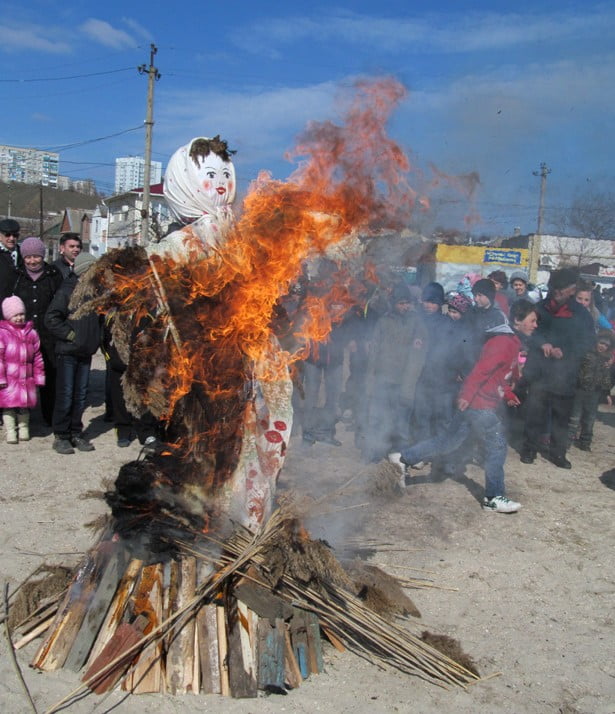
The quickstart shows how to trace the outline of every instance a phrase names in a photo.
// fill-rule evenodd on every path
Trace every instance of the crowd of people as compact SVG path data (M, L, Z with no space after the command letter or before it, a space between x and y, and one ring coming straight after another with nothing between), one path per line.
M493 512L515 512L522 506L506 496L503 470L509 442L517 448L522 464L533 464L539 453L560 469L571 469L567 451L572 444L585 451L590 450L599 403L610 403L610 392L614 382L613 357L615 335L606 315L595 306L596 286L581 280L573 267L552 271L545 295L530 285L527 274L517 269L508 276L500 269L485 277L467 273L454 291L446 295L442 285L433 281L422 288L399 281L371 296L363 308L349 311L342 320L333 320L331 339L310 352L299 371L301 385L307 385L302 422L304 444L310 448L318 441L337 446L336 423L345 422L365 463L377 463L387 458L399 467L404 485L407 473L428 463L442 477L453 475L471 459L483 464L485 472L484 509ZM348 378L342 387L344 352L348 357ZM317 396L322 382L325 398L323 406L318 406Z
M568 450L572 443L585 452L591 449L594 423L600 402L610 402L615 341L611 300L593 284L582 281L572 267L552 271L545 296L532 287L525 272L496 270L485 277L468 273L448 295L437 281L420 288L400 280L377 289L363 305L331 305L332 332L324 342L310 344L299 366L294 404L306 448L320 442L339 447L336 426L344 422L364 463L376 463L386 458L400 467L404 482L408 470L428 464L442 475L454 475L467 458L482 462L485 472L485 510L512 513L521 507L505 495L504 470L508 442L516 446L523 464L534 464L539 453L561 469L569 469ZM69 301L81 275L96 261L83 250L80 236L70 232L61 237L59 259L48 265L44 243L35 236L19 242L20 224L10 217L0 221L0 401L6 440L10 445L29 440L29 413L38 403L43 421L54 430L53 449L60 454L95 450L83 427L92 357L101 348L107 363L106 418L115 424L118 447L128 446L135 437L151 452L159 448L160 427L153 418L131 416L122 396L122 375L126 368L114 346L110 327L115 315L87 314L75 320ZM301 290L286 299L300 313Z
M83 416L87 403L92 357L101 347L108 363L106 403L109 421L114 421L118 432L118 446L128 446L136 434L146 450L158 449L157 426L153 423L144 428L142 421L127 416L120 391L112 391L113 380L109 353L110 345L105 340L104 321L93 313L74 320L69 304L71 295L80 277L96 260L92 255L82 250L82 242L79 234L68 232L61 235L58 260L47 264L45 244L37 237L29 237L20 242L20 224L12 218L0 220L0 295L3 318L0 322L0 405L7 443L13 444L29 440L29 412L38 405L45 425L52 428L54 436L53 449L58 453L66 455L79 451L94 451L95 447L84 433Z

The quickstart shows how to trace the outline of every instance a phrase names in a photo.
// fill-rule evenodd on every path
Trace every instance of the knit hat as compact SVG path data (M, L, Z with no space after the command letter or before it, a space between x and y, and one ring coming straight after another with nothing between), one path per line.
M26 314L26 309L24 303L18 296L13 295L4 299L2 302L2 313L5 320L9 320L16 315L21 313Z
M20 250L22 257L35 256L45 257L46 252L44 243L37 237L27 237L20 245Z
M529 280L528 275L524 271L520 270L516 270L511 273L510 277L510 281L511 285L514 280L520 280L527 284L528 284Z
M78 276L80 276L97 260L90 253L84 252L80 252L77 256L74 263L73 268L74 273Z
M475 283L472 288L472 293L475 295L480 293L489 299L492 304L495 298L496 290L495 286L492 280L487 278L482 278Z
M508 279L505 272L502 270L495 270L490 273L487 277L492 280L499 283L504 287L508 287Z
M395 304L399 302L414 302L409 286L402 282L394 285L391 294L391 303Z
M448 306L454 309L463 314L469 310L472 306L472 301L466 296L460 293L454 293L448 296L447 302Z
M444 296L444 290L442 285L437 282L429 282L423 289L421 298L423 302L427 302L436 304L443 305L445 301Z
M562 290L576 284L579 276L578 270L571 268L562 268L552 272L548 282L548 286L550 290Z
M15 220L10 218L6 218L0 221L0 232L5 233L15 233L20 231L20 224Z

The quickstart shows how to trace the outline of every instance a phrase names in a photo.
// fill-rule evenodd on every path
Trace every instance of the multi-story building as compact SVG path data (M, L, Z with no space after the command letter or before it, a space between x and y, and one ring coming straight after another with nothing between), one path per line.
M115 163L115 194L121 194L143 186L144 184L145 162L144 157L128 157L116 158ZM162 162L152 161L150 165L150 185L160 183L162 179Z
M59 154L42 150L4 145L0 145L0 180L7 183L13 181L31 184L41 184L45 186L57 187L58 178Z

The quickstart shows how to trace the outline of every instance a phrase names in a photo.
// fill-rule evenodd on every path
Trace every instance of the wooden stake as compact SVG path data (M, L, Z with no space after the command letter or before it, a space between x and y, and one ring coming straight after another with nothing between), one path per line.
M230 692L228 662L228 643L226 629L226 623L225 608L222 606L216 606L217 630L217 635L219 650L220 676L220 693L225 696L229 696Z

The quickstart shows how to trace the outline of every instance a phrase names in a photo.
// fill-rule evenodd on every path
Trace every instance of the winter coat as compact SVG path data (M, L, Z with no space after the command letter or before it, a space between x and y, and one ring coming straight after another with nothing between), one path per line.
M59 271L52 265L44 264L43 273L36 281L31 278L25 269L19 270L13 289L13 294L19 296L25 304L26 310L26 320L32 320L41 341L41 349L46 357L53 358L55 339L44 323L44 319L46 311L62 282L62 277Z
M73 266L66 261L62 255L58 259L54 261L53 265L60 273L63 279L69 276L73 271Z
M454 320L438 313L434 314L427 319L423 318L428 334L426 349L425 363L421 372L420 381L425 388L441 391L456 392L460 385L460 378L468 373L474 364L475 356L472 346L472 334L469 324L464 316L459 320Z
M17 270L11 252L2 246L0 249L0 301L12 295L13 286L17 276ZM24 263L17 247L17 267L21 267Z
M541 386L544 390L560 396L572 396L576 388L578 373L583 356L595 345L595 335L593 321L589 312L573 298L557 308L547 298L536 305L538 317L538 327L530 339L530 347L524 373L526 379ZM563 359L546 358L542 350L544 343L562 349Z
M40 341L31 321L19 326L15 325L3 319L0 323L0 386L7 385L0 390L0 408L33 408L37 402L37 387L45 384L44 366L40 349Z
M587 352L581 363L577 384L578 388L584 391L599 392L605 396L609 394L611 389L610 370L610 366L609 361L611 357L611 353L601 354L594 349Z
M425 343L427 339L427 331L418 313L412 311L402 315L393 310L379 318L375 325L370 344L366 384L367 394L370 398L382 383L399 386L400 399L408 402L413 401L417 381L425 360ZM415 340L421 340L424 345L418 349L414 346Z
M92 356L99 348L101 341L101 328L99 316L93 312L78 319L70 317L75 310L69 309L70 298L78 280L78 276L72 272L62 283L59 289L54 296L45 315L44 322L46 327L55 339L55 355L70 355L84 358Z
M495 410L504 398L512 397L510 382L514 370L516 366L521 345L520 339L514 333L510 332L506 334L498 334L488 339L483 347L479 358L473 369L464 382L460 391L459 398L467 401L471 409L486 409Z

